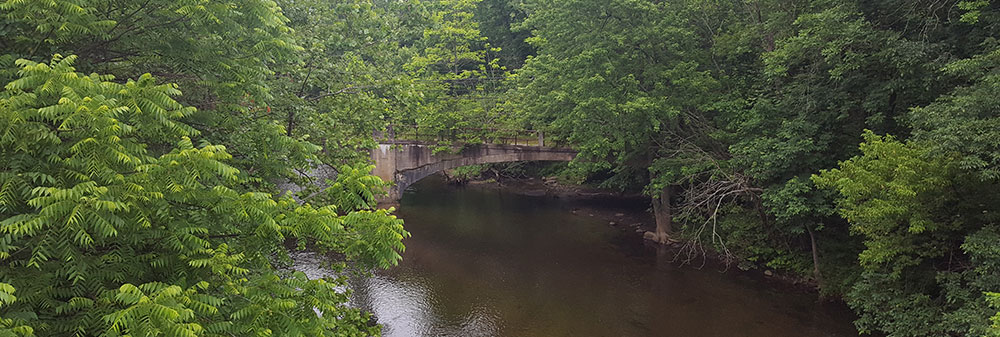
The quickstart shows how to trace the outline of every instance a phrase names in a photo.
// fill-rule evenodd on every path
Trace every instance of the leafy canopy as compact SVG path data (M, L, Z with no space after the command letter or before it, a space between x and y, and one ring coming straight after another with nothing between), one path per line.
M124 83L111 82L112 76L76 72L73 63L77 58L56 56L49 64L18 60L17 79L5 85L0 97L0 229L1 290L0 333L105 336L142 335L199 336L250 335L370 335L378 330L366 324L367 316L343 305L347 297L338 287L344 280L323 279L309 280L302 274L277 268L289 260L284 243L292 239L367 265L390 266L399 260L406 231L389 210L361 210L298 203L289 196L276 197L264 192L240 192L241 172L225 162L233 159L223 146L193 141L200 133L180 120L196 111L173 100L180 93L174 84L159 84L148 74Z

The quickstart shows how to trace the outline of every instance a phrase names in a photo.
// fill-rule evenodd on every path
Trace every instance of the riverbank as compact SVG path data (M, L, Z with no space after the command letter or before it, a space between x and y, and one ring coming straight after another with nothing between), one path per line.
M645 233L655 231L655 222L648 197L640 194L631 194L586 186L563 184L552 178L507 178L500 181L493 179L477 179L461 182L451 182L451 184L475 188L498 190L519 195L559 199L570 201L573 206L565 210L568 216L593 218L640 240L647 250L655 250L658 256L674 256L672 260L679 264L686 264L696 268L708 268L739 273L747 277L761 280L781 289L812 293L817 293L818 285L812 280L764 267L746 269L732 268L737 265L711 250L699 251L699 256L693 259L689 258L684 242L675 242L664 246L644 238ZM824 300L840 300L835 298L824 298Z

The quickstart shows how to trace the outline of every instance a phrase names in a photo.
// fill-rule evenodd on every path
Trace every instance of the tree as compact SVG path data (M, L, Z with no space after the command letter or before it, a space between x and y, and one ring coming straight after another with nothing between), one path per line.
M510 103L524 111L523 121L545 125L548 136L564 139L582 151L573 167L603 186L646 191L652 198L660 232L652 238L663 241L669 219L683 224L675 235L697 252L707 245L744 267L768 266L811 278L825 294L844 295L859 314L862 330L901 336L985 334L992 314L984 292L997 292L995 243L994 196L998 158L995 130L998 8L995 3L976 1L703 1L530 1L523 3L528 17L522 24L538 54L515 74L517 86ZM878 138L875 133L897 135L901 140Z
M357 163L369 160L364 151L376 146L373 131L382 131L391 123L409 114L421 99L413 77L402 68L413 52L403 45L405 39L399 19L392 14L393 4L380 5L370 0L344 0L340 1L281 1L283 12L289 19L295 41L305 49L294 61L276 67L278 74L270 83L275 98L267 113L274 119L282 121L288 136L318 144L323 147L322 159L336 167L344 163Z
M6 318L0 317L0 335L13 337L22 336L29 337L34 335L34 329L25 324L25 318L31 319L37 316L30 313L18 312L12 314L19 318ZM4 283L0 283L0 309L13 303L17 300L14 294L15 290L11 285Z
M711 136L715 131L711 94L721 87L704 64L708 62L709 54L699 46L704 40L687 24L687 4L646 1L575 1L533 1L526 6L530 14L524 24L536 34L529 39L538 50L538 56L529 60L517 75L520 81L515 103L528 113L528 118L548 124L547 134L563 138L580 149L581 153L574 165L584 172L608 172L610 177L602 182L604 186L626 189L645 189L652 198L657 221L656 240L665 243L672 233L671 187L686 181L697 181L713 174L724 174L725 149Z
M251 173L265 182L285 177L295 177L292 168L308 167L313 145L287 137L281 125L261 114L273 93L266 80L275 74L274 66L294 58L301 49L292 38L287 19L275 2L267 0L187 0L117 1L53 0L49 1L7 1L0 5L5 33L0 39L3 52L8 60L23 58L39 62L47 61L52 54L78 55L77 65L84 73L97 72L110 74L122 78L133 78L147 72L177 83L188 89L189 94L178 98L182 103L199 108L197 112L187 118L187 123L199 130L214 143L225 144L234 157L233 164L242 169L241 174ZM0 79L4 84L12 79L8 77Z
M494 109L501 89L497 84L507 77L507 72L499 64L496 54L500 49L491 46L479 30L479 25L474 19L474 12L480 0L436 0L428 3L429 25L424 29L422 38L416 42L417 53L405 66L420 82L424 98L421 107L409 118L425 132L446 140L454 137L467 142L483 142L484 134L469 130L486 126L495 126L498 118Z
M401 239L408 235L389 210L360 210L298 203L288 195L277 197L265 192L239 191L246 178L226 162L233 159L224 146L194 140L201 132L181 121L197 111L176 101L177 84L157 84L150 74L122 83L112 82L114 76L78 73L73 66L76 56L56 57L49 63L18 60L18 78L6 85L0 95L0 256L6 266L0 272L0 332L115 336L130 335L371 335L378 329L367 324L367 315L345 305L346 295L337 289L344 279L307 279L303 274L278 267L288 262L286 240L327 252L336 252L365 265L386 267L400 260Z
M837 169L825 170L813 178L819 186L836 189L842 197L837 201L840 213L851 225L851 232L864 238L865 248L858 256L864 272L847 295L848 302L860 313L858 325L862 332L878 330L888 332L890 336L934 336L959 334L982 335L988 330L990 312L984 293L1000 287L998 279L1000 251L994 245L999 237L993 224L995 217L987 212L1000 205L994 196L984 196L973 202L965 199L963 195L977 195L996 186L979 184L968 174L961 171L954 158L931 151L929 146L919 143L902 143L889 136L879 137L868 131L861 146L862 154L841 163Z
M990 329L991 336L1000 336L1000 312L999 312L994 316L990 319L993 323ZM997 300L1000 299L1000 294L996 293L987 293L991 306L995 308L1000 308L1000 302Z
M998 239L996 212L998 206L994 191L997 183L994 125L997 88L995 47L987 36L980 52L958 40L945 40L941 44L952 44L956 54L973 54L940 66L940 77L959 80L951 91L939 96L931 103L911 109L906 115L906 123L912 127L912 137L905 143L867 133L861 155L840 164L838 170L825 171L813 180L822 185L840 190L840 210L855 233L865 238L866 249L858 256L864 270L847 295L848 302L861 314L858 324L863 330L883 331L892 336L989 335L990 317L997 310L989 305L989 294L1000 288L1000 255L995 245ZM974 14L982 27L958 25L968 39L983 38L979 29L996 26L995 11L987 11Z
M935 151L962 153L958 163L964 169L977 172L983 181L997 181L1000 177L1000 136L997 132L1000 120L994 108L1000 103L996 93L1000 93L1000 48L995 47L967 59L958 60L943 67L943 73L968 80L970 84L957 87L951 92L938 98L935 102L926 106L913 109L909 116L914 127L913 138L934 144Z
M480 26L481 33L500 49L498 59L502 67L511 70L520 68L528 57L534 54L534 49L525 40L531 36L530 32L518 28L527 15L521 7L519 1L509 0L483 0L476 5L474 18Z

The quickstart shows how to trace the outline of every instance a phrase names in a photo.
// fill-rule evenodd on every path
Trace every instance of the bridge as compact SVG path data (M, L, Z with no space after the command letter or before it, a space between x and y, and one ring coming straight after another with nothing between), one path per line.
M578 152L569 148L555 147L547 147L542 133L530 130L498 130L492 130L494 137L478 138L483 144L464 144L450 147L451 151L434 151L442 146L440 140L447 138L437 134L431 139L422 139L419 133L396 133L390 128L389 134L378 134L379 146L371 152L371 159L375 166L372 174L393 183L382 202L396 202L408 186L434 173L464 166L493 163L525 161L572 161ZM528 133L530 137L522 137Z

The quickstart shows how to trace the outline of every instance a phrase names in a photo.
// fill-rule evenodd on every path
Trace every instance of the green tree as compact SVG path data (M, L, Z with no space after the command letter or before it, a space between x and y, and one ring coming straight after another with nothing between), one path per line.
M868 131L861 149L862 154L841 163L837 169L825 170L812 178L819 186L833 188L840 194L837 204L841 215L850 223L852 233L864 238L865 249L858 255L863 270L860 278L847 295L848 303L861 314L857 324L862 332L882 331L894 336L984 335L990 324L988 317L996 311L988 306L984 293L1000 287L1000 250L994 245L998 237L995 226L995 217L989 211L1000 205L995 195L980 194L997 187L982 184L960 169L955 160L946 154L936 153L924 144L899 142L892 137L879 137ZM976 201L966 200L965 195L981 195Z
M178 98L184 104L197 107L198 111L187 118L187 122L214 143L227 145L227 150L234 155L233 164L242 169L240 174L251 173L265 181L294 176L291 167L307 167L314 146L286 136L280 124L262 115L273 93L266 80L275 74L274 66L295 58L302 48L296 45L285 17L275 2L267 0L183 0L125 1L53 0L49 1L4 1L0 6L4 32L0 39L4 57L11 61L20 57L42 63L54 54L78 55L77 65L85 73L96 72L114 75L120 78L133 78L147 72L177 83L188 89L188 95ZM13 73L8 71L1 82L9 82Z
M481 142L484 135L470 129L496 125L498 120L497 111L493 109L499 99L495 96L502 90L498 84L507 76L506 70L501 67L496 54L500 49L489 46L486 36L482 36L474 16L475 9L480 0L437 0L428 2L429 22L423 31L423 37L416 42L417 53L405 66L419 79L424 97L421 108L414 112L410 120L428 133L443 139L458 138L465 141Z
M512 70L520 68L528 57L534 54L534 48L525 41L532 35L529 31L519 29L522 22L526 19L527 15L521 7L520 1L514 0L483 0L476 5L474 18L480 26L481 33L500 49L497 57L502 67Z
M19 318L8 318L0 317L0 336L9 337L13 337L22 336L27 337L34 336L34 329L27 325L24 325L26 319L33 319L38 317L32 313L24 312L6 313L8 317L14 316ZM17 300L14 294L15 290L11 285L4 283L0 283L0 310L13 303Z
M976 1L702 1L562 1L536 0L523 2L527 18L522 25L538 54L516 73L517 87L509 102L523 112L522 123L545 126L548 135L566 141L582 151L574 166L594 181L622 189L645 189L652 197L656 218L678 220L689 247L710 246L734 259L785 270L813 279L825 294L843 295L860 314L858 325L865 331L901 336L985 334L991 314L984 292L997 292L994 236L995 192L998 137L995 131L998 8L995 3ZM885 140L863 130L897 135L906 141ZM668 222L658 221L657 240L664 240Z
M687 22L689 9L686 3L669 3L650 1L539 1L528 2L527 9L530 14L525 23L536 35L529 39L538 50L538 56L530 59L518 74L517 106L528 112L527 118L538 124L547 125L548 134L563 138L581 151L575 166L584 172L609 172L602 185L624 189L645 189L652 196L657 222L657 241L665 242L671 234L671 186L717 174L727 175L724 148L712 135L719 130L714 126L714 105L720 103L710 98L720 89L720 83L706 66L711 55L699 46L705 41Z
M239 190L245 179L238 169L226 163L233 159L223 146L193 140L201 133L181 120L197 112L173 99L180 94L175 84L157 84L150 74L118 84L111 75L79 74L72 65L76 57L55 57L49 64L18 60L18 77L6 85L0 95L0 258L6 267L0 270L1 332L53 335L174 335L197 336L253 335L372 335L379 331L367 324L367 315L345 305L346 295L337 289L344 279L308 279L302 274L279 267L289 262L285 241L311 245L323 252L337 252L364 265L385 267L398 262L405 232L401 221L384 210L360 210L298 203L288 195L278 197L262 192ZM13 302L13 288L17 288L18 300Z
M992 323L993 323L989 331L990 335L988 336L1000 336L1000 312L999 312L991 318ZM990 303L992 307L996 308L1000 308L1000 294L996 293L987 293L988 298Z
M411 48L403 47L405 37L400 19L392 15L393 5L380 5L370 0L343 0L339 1L280 1L285 14L289 19L295 41L305 49L294 61L277 67L278 75L269 85L275 93L274 108L269 114L272 119L281 120L289 136L323 146L322 158L336 167L343 163L368 161L365 151L376 146L372 131L382 131L393 121L409 114L420 101L420 95L413 77L402 67L412 56Z
M958 60L943 67L943 73L968 80L970 84L957 87L951 92L938 98L935 102L926 106L913 109L909 115L909 120L914 127L913 138L933 143L936 151L962 153L958 164L964 169L977 172L984 181L1000 181L1000 135L998 131L1000 120L994 108L1000 104L1000 97L996 97L1000 90L1000 46L991 45L985 52L967 59Z

